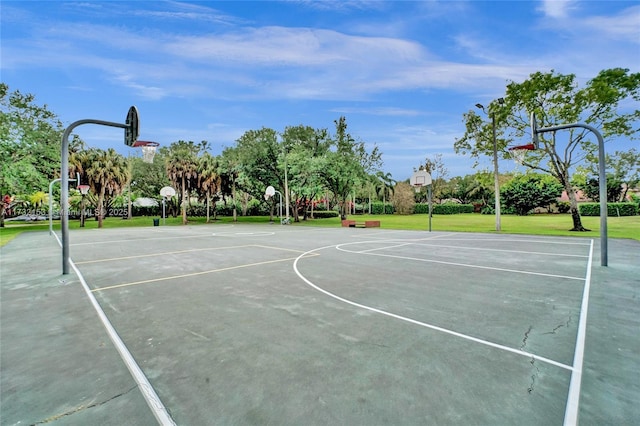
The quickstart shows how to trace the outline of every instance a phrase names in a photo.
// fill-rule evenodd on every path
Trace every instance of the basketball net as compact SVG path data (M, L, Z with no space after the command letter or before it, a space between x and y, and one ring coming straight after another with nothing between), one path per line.
M156 146L147 145L145 146L141 146L142 154L142 160L146 163L153 163L153 159L155 155L156 151Z
M534 150L535 148L533 144L528 144L526 145L517 146L508 149L509 154L514 161L516 165L515 171L519 173L519 169L523 164L525 159L528 152Z
M420 193L421 189L423 185L421 184L414 184L413 186L416 193Z

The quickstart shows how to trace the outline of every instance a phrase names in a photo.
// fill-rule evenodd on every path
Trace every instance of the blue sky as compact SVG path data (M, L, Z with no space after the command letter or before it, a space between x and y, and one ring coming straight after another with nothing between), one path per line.
M83 118L123 122L130 105L136 105L140 114L140 139L157 141L166 146L177 140L210 141L216 155L248 130L269 127L281 132L286 126L301 124L334 130L333 120L344 114L353 137L379 147L383 154L383 169L398 180L407 179L424 160L440 153L451 177L474 173L473 160L454 153L452 143L464 133L462 114L503 95L508 81L521 82L535 71L575 74L582 84L605 68L623 67L640 72L640 4L636 1L364 1L224 1L220 2L100 1L1 1L1 78L11 89L35 94L37 104L46 104L66 125ZM90 146L127 152L120 129L85 124L75 130ZM637 146L637 142L614 141L606 149L617 150ZM500 169L507 172L516 166L505 161ZM489 157L481 162L480 169L491 167Z

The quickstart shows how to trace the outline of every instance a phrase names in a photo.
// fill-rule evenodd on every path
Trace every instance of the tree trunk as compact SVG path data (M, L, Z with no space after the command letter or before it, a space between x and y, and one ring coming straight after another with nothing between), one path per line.
M209 192L207 192L206 197L206 223L210 223L210 196Z
M187 199L188 197L186 188L186 184L184 176L182 178L182 213L183 225L187 225L188 222L187 217Z
M570 203L570 212L572 217L573 223L573 228L569 231L583 232L587 232L591 230L584 228L581 222L581 218L579 212L576 195L573 189L569 183L565 187Z
M104 188L103 188L100 193L98 199L98 210L96 215L98 220L98 228L102 228L103 226L103 219L106 212L106 210L104 207L104 199L105 197L104 192L105 192Z

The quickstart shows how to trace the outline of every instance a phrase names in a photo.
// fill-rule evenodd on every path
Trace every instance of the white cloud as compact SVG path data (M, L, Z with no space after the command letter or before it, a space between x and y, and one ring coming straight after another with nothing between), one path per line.
M542 0L538 10L542 12L546 16L550 18L556 19L563 18L567 17L570 11L575 9L577 1L573 0Z

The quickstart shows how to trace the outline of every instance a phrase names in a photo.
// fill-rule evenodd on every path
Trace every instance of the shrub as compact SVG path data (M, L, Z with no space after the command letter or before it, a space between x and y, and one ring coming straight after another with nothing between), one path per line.
M638 215L638 205L634 203L625 202L627 203L607 203L607 216L633 216ZM600 203L582 203L578 206L580 215L587 216L600 216Z
M388 203L377 202L373 202L372 205L372 214L392 214L394 213L393 206L392 204Z
M562 202L557 202L557 208L559 213L568 213L570 210L570 203L568 202L560 201Z
M414 210L415 203L414 196L414 190L408 183L404 182L400 182L396 184L392 198L393 207L395 212L400 215L407 214L412 214Z
M474 213L474 206L471 204L443 203L445 204L432 204L432 213L434 214L449 215L453 214L470 213ZM419 214L428 214L428 203L420 203L415 205L414 213Z
M327 218L338 217L339 213L336 211L328 211L324 210L326 211L314 211L314 218L316 219Z

